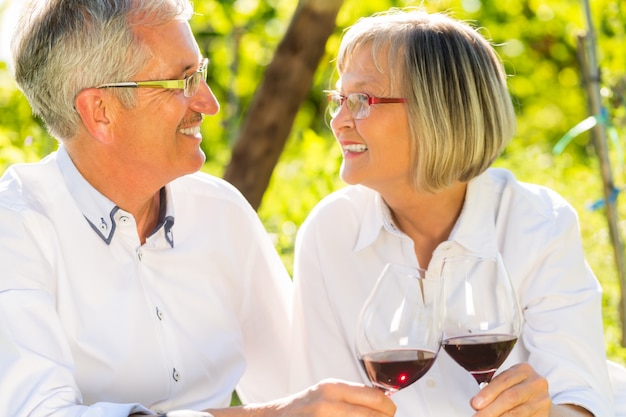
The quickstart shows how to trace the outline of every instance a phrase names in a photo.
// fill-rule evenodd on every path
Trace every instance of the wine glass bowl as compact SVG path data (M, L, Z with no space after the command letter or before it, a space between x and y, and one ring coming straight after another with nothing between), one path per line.
M497 370L507 358L516 343L521 328L521 316L515 292L503 262L500 256L486 257L465 255L445 258L442 270L442 277L444 284L444 302L445 306L442 349L456 362L473 376L481 388L488 384Z
M380 275L374 288L364 304L359 317L355 345L357 357L372 384L385 392L388 396L412 384L424 375L431 367L435 360L441 344L442 309L441 300L441 283L440 279L426 278L426 270L395 264L387 264Z
M363 367L373 385L381 389L389 395L414 383L426 373L432 365L436 357L436 352L414 349L397 349L393 350L374 352L363 355L360 360Z

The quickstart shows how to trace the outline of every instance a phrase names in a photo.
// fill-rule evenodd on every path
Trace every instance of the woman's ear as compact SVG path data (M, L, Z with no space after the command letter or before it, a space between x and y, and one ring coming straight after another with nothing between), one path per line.
M112 107L108 105L111 99L110 95L104 94L101 89L91 88L80 91L76 97L74 105L76 110L80 117L87 131L96 139L104 142L108 141L109 134L109 130L112 126L111 123Z

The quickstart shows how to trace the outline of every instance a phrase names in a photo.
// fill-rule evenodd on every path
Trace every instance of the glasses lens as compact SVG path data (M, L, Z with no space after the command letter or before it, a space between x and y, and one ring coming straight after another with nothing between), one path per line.
M196 72L189 76L186 80L185 89L184 93L186 97L190 97L196 94L199 88L202 78L202 73Z
M341 108L342 103L342 99L340 95L336 93L331 93L327 96L328 102L328 107L331 117L335 117L339 112Z
M203 79L206 81L208 70L208 61L205 57L202 62L199 69L185 80L185 88L184 93L186 97L190 97L196 94Z
M358 119L362 119L366 118L369 114L369 103L368 96L363 93L352 93L347 96L346 104L349 111L353 118Z

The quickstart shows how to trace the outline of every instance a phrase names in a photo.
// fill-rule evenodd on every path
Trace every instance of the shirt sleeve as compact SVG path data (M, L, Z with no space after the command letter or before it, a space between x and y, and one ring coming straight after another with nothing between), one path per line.
M296 241L294 271L293 334L292 358L290 380L290 390L296 392L327 378L336 378L352 381L361 381L360 372L356 365L352 340L346 333L340 317L342 306L335 303L326 286L326 279L342 279L342 277L325 277L323 270L324 261L320 259L319 249L320 241L318 224L313 225L310 220L300 230Z
M57 417L94 417L99 416L126 417L134 413L153 413L139 404L98 403L90 406L81 405L81 394L74 381L72 356L59 321L52 289L45 278L50 270L45 251L37 245L36 232L43 233L48 225L32 213L24 219L18 212L0 208L0 222L3 226L3 232L0 236L0 264L2 268L0 279L0 376L0 416Z
M270 401L287 395L288 369L290 350L290 339L291 317L290 307L292 292L292 283L283 263L255 211L250 207L245 206L243 215L232 224L238 223L242 234L240 258L237 262L241 265L244 287L239 290L243 298L242 305L243 310L241 322L247 366L245 372L237 386L237 392L243 403Z
M503 252L512 278L516 283L524 318L522 337L523 348L528 351L528 360L538 373L548 379L552 401L556 404L575 404L583 406L598 416L613 415L611 389L607 371L602 318L602 294L600 285L585 260L576 212L567 204L555 204L553 216L547 217L544 224L522 221L516 226L511 225L506 232L513 236L521 236L518 242L504 239Z

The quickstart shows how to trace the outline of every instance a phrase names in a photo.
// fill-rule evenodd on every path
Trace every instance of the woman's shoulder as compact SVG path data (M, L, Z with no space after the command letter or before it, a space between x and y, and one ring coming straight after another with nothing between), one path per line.
M552 218L558 213L564 211L570 212L575 211L573 207L563 196L553 189L545 185L527 182L519 180L511 171L501 168L492 168L487 171L488 179L500 195L501 202L508 202L511 206L524 211L531 211L539 215Z

